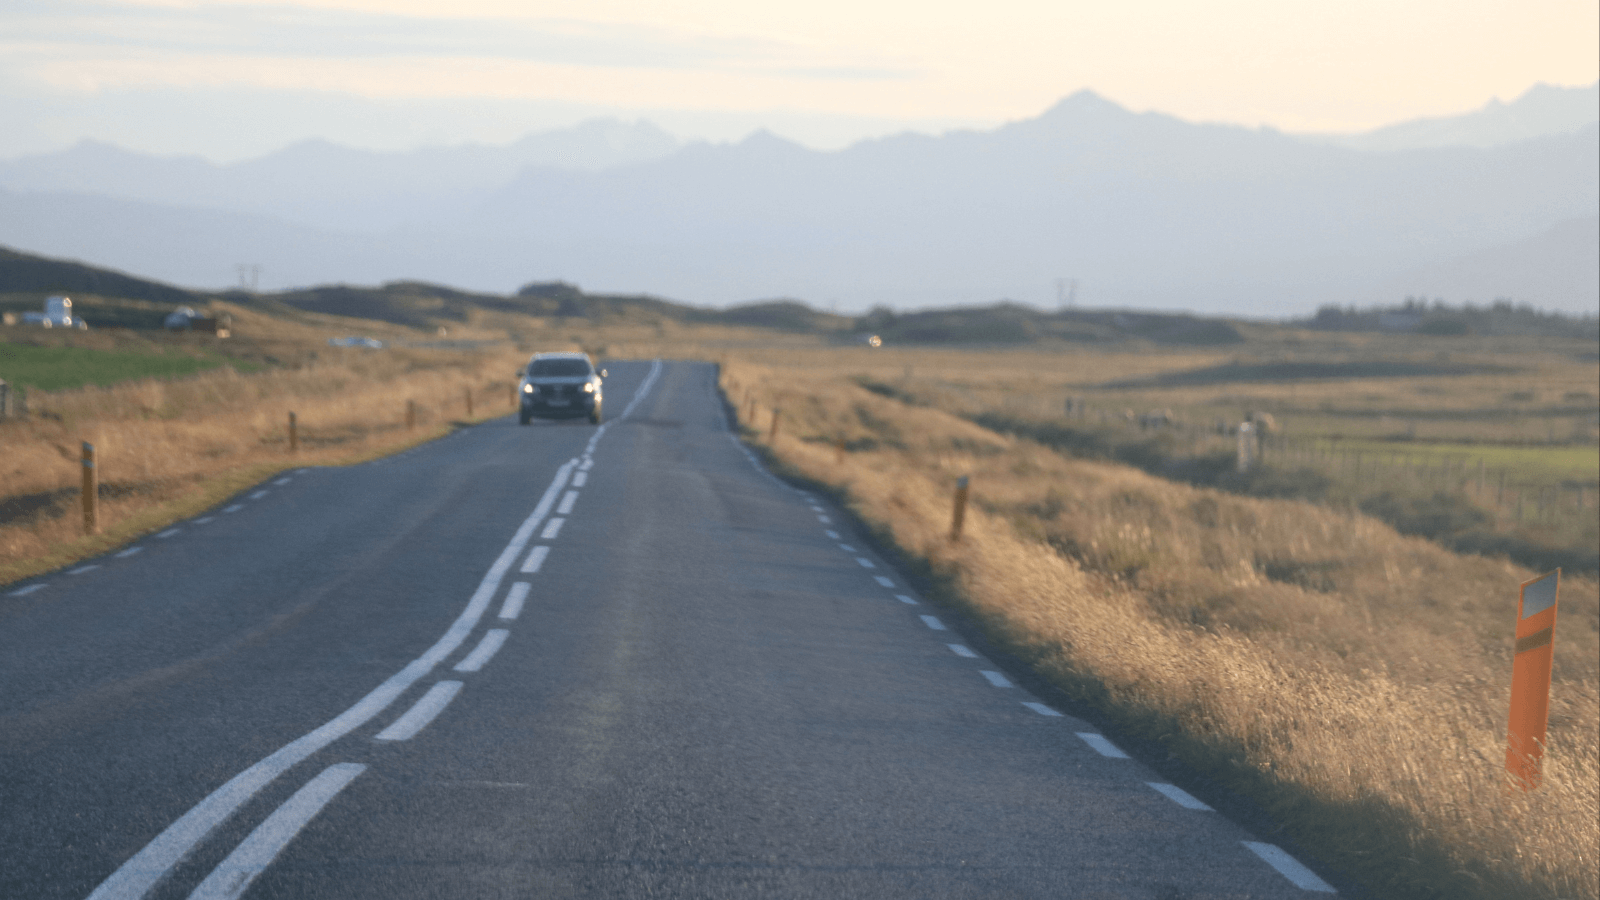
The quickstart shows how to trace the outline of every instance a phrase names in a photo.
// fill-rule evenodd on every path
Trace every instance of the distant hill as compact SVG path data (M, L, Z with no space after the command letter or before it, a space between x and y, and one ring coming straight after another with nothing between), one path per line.
M861 340L874 333L892 345L1004 346L1044 341L1107 342L1146 340L1166 344L1220 345L1244 340L1235 322L1192 315L1074 308L1050 313L1013 303L899 313L880 307L858 318L819 311L797 300L760 301L719 309L693 306L648 295L593 294L562 281L528 283L512 295L465 291L417 281L396 281L377 286L330 285L258 294L235 291L200 293L71 261L49 259L0 247L0 294L40 292L87 293L106 297L199 307L214 297L280 315L290 310L377 321L421 329L467 320L474 310L490 310L534 316L601 321L620 319L741 326L819 335L836 340ZM159 329L162 314L146 309L135 312L107 308L86 315L92 325Z
M25 293L34 292L55 294L88 293L121 298L185 305L197 302L195 293L180 288L73 261L51 259L0 247L0 293Z
M1518 304L1502 299L1489 304L1452 306L1441 302L1429 303L1424 298L1409 298L1402 304L1362 308L1329 306L1320 309L1313 318L1294 323L1314 330L1416 334L1421 336L1500 335L1525 335L1600 340L1600 319L1593 314L1575 316L1539 310L1527 304Z

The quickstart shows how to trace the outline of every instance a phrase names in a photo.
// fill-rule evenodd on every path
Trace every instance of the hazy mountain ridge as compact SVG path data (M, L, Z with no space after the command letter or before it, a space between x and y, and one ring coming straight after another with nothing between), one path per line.
M1398 123L1354 135L1326 136L1326 140L1352 149L1381 152L1456 146L1488 148L1531 139L1573 132L1600 120L1600 82L1584 87L1562 87L1538 84L1508 104L1495 98L1478 110L1456 116L1432 117Z
M430 151L374 162L354 151L312 144L233 168L278 189L276 220L242 209L191 211L198 225L184 225L182 209L61 194L0 194L0 240L46 252L88 258L190 284L225 284L235 262L262 262L270 284L414 279L496 290L534 278L564 278L625 293L642 289L719 305L761 296L803 297L822 305L926 307L1009 297L1048 302L1057 277L1080 278L1085 303L1261 313L1310 310L1325 303L1394 301L1394 280L1525 241L1562 221L1593 216L1600 203L1597 128L1485 149L1460 147L1371 154L1263 129L1189 123L1158 113L1135 114L1089 92L1079 92L1034 118L987 131L898 135L821 153L761 131L736 144L690 144L661 155L664 144L644 126L617 126L571 142L620 140L633 162L588 170L546 167L489 166L412 180L406 192L384 191ZM1579 257L1560 265L1569 275L1508 293L1543 306L1582 308L1597 302ZM1500 282L1477 293L1471 280L1446 292L1415 283L1406 292L1484 302L1508 292ZM296 163L322 159L319 179L342 185L322 191L293 187ZM210 164L181 159L164 171L181 180Z

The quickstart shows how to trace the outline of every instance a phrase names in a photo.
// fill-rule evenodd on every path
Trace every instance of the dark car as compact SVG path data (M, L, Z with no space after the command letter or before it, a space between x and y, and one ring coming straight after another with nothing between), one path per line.
M586 417L592 423L598 424L601 420L603 399L602 382L604 370L597 371L586 354L573 352L536 354L519 374L520 423L525 426L534 418L567 418Z

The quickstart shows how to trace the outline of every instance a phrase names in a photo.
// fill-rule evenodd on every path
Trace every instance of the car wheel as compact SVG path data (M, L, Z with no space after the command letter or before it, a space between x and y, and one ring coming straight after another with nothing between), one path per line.
M532 417L530 413L524 411L519 413L519 421L520 425L525 426L529 425Z

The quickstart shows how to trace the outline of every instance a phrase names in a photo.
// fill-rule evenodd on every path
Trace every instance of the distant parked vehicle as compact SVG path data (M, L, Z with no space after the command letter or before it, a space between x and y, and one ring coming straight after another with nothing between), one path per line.
M225 314L221 317L211 317L203 316L190 307L178 307L164 319L164 327L170 331L190 331L214 334L221 338L230 337L231 316Z
M602 380L607 373L603 370L596 370L587 354L574 352L536 354L519 374L519 422L525 426L534 418L569 418L586 416L591 424L598 424L601 420L603 399Z
M83 319L72 314L72 302L69 297L57 295L46 298L44 312L29 312L23 314L23 324L32 324L47 328L72 328L83 330L88 328L88 324Z
M357 347L373 349L383 349L385 345L382 341L368 337L360 336L349 336L345 337L333 338L328 339L329 345L340 347Z

